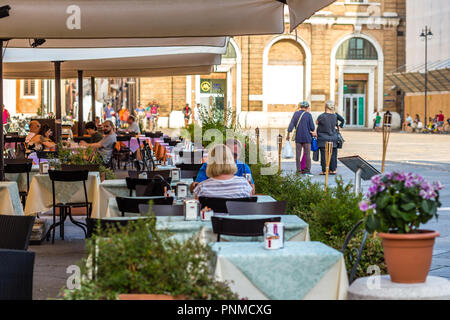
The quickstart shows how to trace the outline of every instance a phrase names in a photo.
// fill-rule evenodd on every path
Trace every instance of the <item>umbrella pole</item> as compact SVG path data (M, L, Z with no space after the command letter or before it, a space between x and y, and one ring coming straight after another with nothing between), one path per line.
M4 143L3 126L4 128L3 121L3 41L4 40L0 39L0 121L1 125L0 136L0 181L4 181Z
M82 70L78 70L78 135L79 137L83 136L83 72Z
M327 191L328 183L329 169L332 155L333 149L333 142L328 142L327 140L325 147L325 158L326 166L325 185L325 191Z
M91 77L91 92L92 116L92 120L95 124L96 112L96 98L95 100L96 95L95 78L96 77Z
M56 128L56 143L59 143L61 138L61 126L62 122L61 109L61 61L55 61L54 63L55 79L55 112L56 118L55 122Z

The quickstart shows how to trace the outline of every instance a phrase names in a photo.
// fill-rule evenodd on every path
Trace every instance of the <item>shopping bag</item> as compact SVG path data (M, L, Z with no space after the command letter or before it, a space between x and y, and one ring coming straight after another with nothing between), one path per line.
M313 137L312 140L311 147L311 151L313 152L319 150L319 148L317 142L317 138Z
M286 141L286 142L282 149L282 158L286 159L290 159L294 157L294 155L292 147L289 141Z

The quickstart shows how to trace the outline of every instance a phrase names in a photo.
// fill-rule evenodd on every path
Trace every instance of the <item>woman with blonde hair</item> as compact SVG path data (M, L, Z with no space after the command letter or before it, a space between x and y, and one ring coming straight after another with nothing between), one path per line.
M223 144L220 144L213 147L211 151L206 173L209 178L196 186L194 190L196 197L241 198L249 197L253 194L253 189L249 182L243 177L235 176L237 169L233 154L227 146Z

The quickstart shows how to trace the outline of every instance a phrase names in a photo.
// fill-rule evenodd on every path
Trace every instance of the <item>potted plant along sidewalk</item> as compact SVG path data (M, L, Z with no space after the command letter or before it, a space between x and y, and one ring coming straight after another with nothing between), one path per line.
M191 299L200 300L212 299L217 300L237 299L236 295L231 291L226 283L219 282L214 279L213 272L214 254L208 246L201 243L197 236L182 242L172 238L169 232L156 229L156 220L153 216L129 221L125 226L110 227L99 232L87 241L87 255L80 265L81 271L81 281L78 289L63 291L63 298L71 300L92 300L96 299L107 300L187 300ZM94 277L91 270L95 270Z
M425 282L431 263L433 249L435 238L439 236L439 232L430 230L419 229L420 225L426 223L434 217L438 217L437 210L441 205L439 198L439 192L443 187L439 182L429 183L425 181L423 177L413 173L394 172L372 177L372 183L366 195L367 200L360 203L360 209L366 212L365 224L367 232L377 232L382 239L386 265L392 281L402 283L414 283Z

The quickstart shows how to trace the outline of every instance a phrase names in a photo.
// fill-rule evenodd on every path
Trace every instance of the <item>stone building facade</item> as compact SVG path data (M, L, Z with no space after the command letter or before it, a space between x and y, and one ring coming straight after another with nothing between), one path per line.
M249 127L266 127L281 128L287 126L293 111L301 100L311 102L313 116L320 114L327 100L334 100L338 112L345 117L349 126L358 127L371 127L375 112L389 110L394 113L394 123L400 124L401 94L384 74L405 64L405 0L340 0L324 8L302 24L293 33L289 32L289 15L285 14L286 32L281 35L251 36L240 36L231 39L228 51L213 74L192 76L152 78L140 79L139 102L144 105L156 99L161 107L160 125L174 127L182 125L181 110L185 103L227 108L231 108L242 126Z

